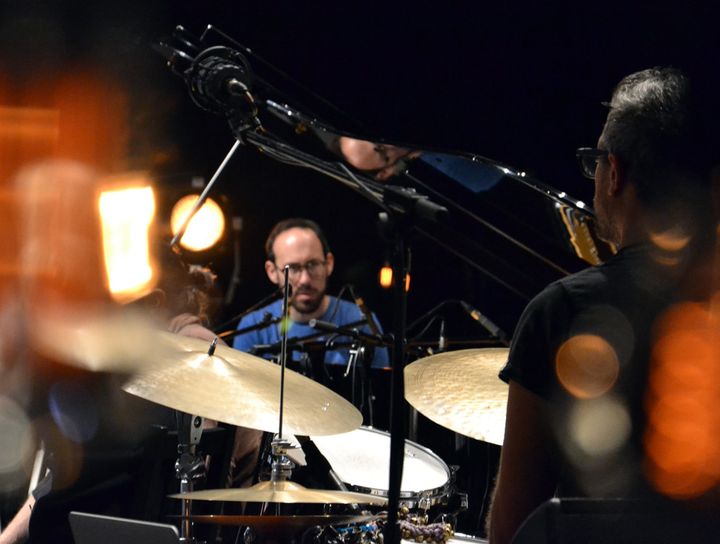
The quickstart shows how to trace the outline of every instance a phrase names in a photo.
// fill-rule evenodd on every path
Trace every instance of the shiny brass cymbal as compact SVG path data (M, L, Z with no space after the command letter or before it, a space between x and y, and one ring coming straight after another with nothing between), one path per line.
M164 348L155 350L146 370L139 371L122 388L129 393L174 409L227 423L270 432L278 432L281 371L280 366L258 357L221 345L216 347L213 355L208 355L209 342L157 331L157 342ZM310 435L323 435L347 432L360 426L362 419L360 412L348 401L322 385L298 373L286 369L284 383L283 434Z
M322 504L368 504L383 505L387 504L387 498L373 495L342 491L309 489L290 481L264 481L247 488L238 488L195 491L170 495L171 498L211 501L242 502L295 503Z
M339 514L331 515L191 515L186 518L193 522L218 525L241 526L251 526L256 532L265 536L271 535L280 536L292 536L298 532L314 526L334 526L364 523L381 518L377 515ZM183 516L171 516L177 518Z
M505 348L485 348L460 350L437 354L416 361L406 367L404 372L405 386L405 397L412 406L435 423L466 436L498 445L502 444L504 432L508 392L508 386L498 378L498 374L506 362L509 350Z

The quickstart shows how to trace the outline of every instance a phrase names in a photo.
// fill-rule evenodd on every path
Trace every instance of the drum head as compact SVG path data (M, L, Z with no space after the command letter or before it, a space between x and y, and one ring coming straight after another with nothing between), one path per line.
M390 447L390 434L364 426L350 432L336 435L312 437L313 441L343 482L357 491L387 496L389 481ZM429 450L406 439L404 454L404 464L401 488L401 494L405 497L443 490L449 482L450 474L448 467L441 459Z

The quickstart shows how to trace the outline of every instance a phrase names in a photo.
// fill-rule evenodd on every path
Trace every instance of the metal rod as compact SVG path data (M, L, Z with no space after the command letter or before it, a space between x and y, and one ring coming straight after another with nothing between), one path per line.
M236 139L230 150L204 189L180 228L170 242L170 247L175 247L186 231L190 222L194 216L207 199L210 191L233 155L241 144L240 140Z
M283 308L283 318L280 323L281 341L281 353L280 357L281 369L280 391L279 414L279 437L281 441L283 437L283 415L284 393L284 383L287 355L287 344L289 324L289 265L284 266Z
M406 277L408 272L408 255L403 236L404 232L395 231L395 237L393 250L394 304L395 313L393 330L394 336L394 347L392 361L390 420L391 443L390 448L390 460L387 522L384 531L384 543L389 544L396 544L401 540L398 525L397 526L403 468L406 430L406 407L404 399L404 369L406 357L405 342L407 295L405 288Z

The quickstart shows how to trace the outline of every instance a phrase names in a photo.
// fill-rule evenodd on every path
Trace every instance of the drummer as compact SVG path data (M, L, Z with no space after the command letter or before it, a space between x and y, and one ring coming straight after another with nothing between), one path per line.
M327 294L327 282L334 269L334 257L323 232L316 222L303 218L288 218L277 223L270 232L265 245L266 254L265 271L269 280L275 285L282 286L284 281L284 268L289 265L289 281L292 291L289 313L291 321L288 336L292 338L311 336L320 332L308 324L314 318L341 327L357 328L357 322L365 322L358 328L362 333L371 334L374 328L382 334L382 330L375 314L368 314L367 318L356 304ZM280 331L279 319L282 313L282 301L278 300L245 316L238 325L238 331L267 322L267 326L236 336L232 346L242 351L252 352L265 356L279 353ZM347 346L331 347L324 352L323 362L328 365L346 365L349 360L349 350ZM373 368L388 367L389 359L387 347L375 348L370 361ZM293 359L298 360L302 355L294 351Z

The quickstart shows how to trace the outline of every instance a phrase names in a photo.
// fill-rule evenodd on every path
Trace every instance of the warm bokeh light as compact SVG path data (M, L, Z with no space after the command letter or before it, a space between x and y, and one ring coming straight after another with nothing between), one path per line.
M213 199L209 198L192 218L179 243L185 248L194 251L200 251L208 249L218 242L223 235L225 228L225 221L224 214L220 206ZM187 195L179 200L172 209L170 222L173 235L177 234L200 195Z
M393 269L387 263L380 269L379 276L379 282L381 286L386 289L392 287L393 283ZM405 291L408 292L410 288L411 276L408 271L405 278Z
M155 211L155 200L152 188L148 186L109 190L100 193L99 204L102 228L103 252L109 290L112 297L119 302L125 302L143 295L151 288L154 277L150 259L149 238L149 230L153 220Z
M556 355L555 366L558 379L562 386L572 395L580 399L596 398L608 392L616 382L619 372L619 362L617 354L613 348L606 340L599 336L588 334L580 334L569 338L559 349Z
M2 439L3 446L0 450L0 491L10 491L16 489L25 484L31 463L35 445L34 433L28 417L20 406L13 400L4 396L0 396L0 435Z
M675 267L680 265L686 249L691 241L691 237L680 228L662 231L649 233L649 237L654 246L656 251L652 252L653 258L660 264L669 267Z
M650 233L650 240L655 246L664 251L673 252L677 252L686 248L690 241L690 236L681 231L668 230L661 232L656 232Z
M386 264L381 269L379 273L379 282L382 288L390 288L392 285L393 275L393 271L391 267Z
M627 409L618 399L607 397L600 398L576 403L573 407L570 418L570 435L576 447L578 447L585 456L595 457L608 455L617 451L625 445L630 436L632 428L630 416Z
M647 477L659 492L674 498L690 498L698 496L720 483L720 369L720 350L718 346L718 319L703 305L696 303L678 304L666 312L657 326L657 339L653 348L646 407L648 424L644 438Z

